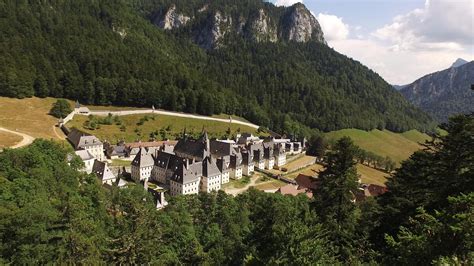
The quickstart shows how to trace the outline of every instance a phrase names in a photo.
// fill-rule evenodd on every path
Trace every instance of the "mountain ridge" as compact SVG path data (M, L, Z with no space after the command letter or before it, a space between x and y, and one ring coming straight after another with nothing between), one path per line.
M429 74L422 77L410 84L404 87L400 92L412 103L430 114L440 122L445 122L452 115L460 113L467 113L474 112L474 92L470 89L472 84L474 84L474 61L464 63L458 59L450 68Z
M0 12L5 19L1 20L0 43L0 95L22 98L32 96L66 98L86 104L146 107L154 106L166 110L209 115L223 113L234 114L277 132L299 135L308 135L345 128L374 129L387 129L398 132L413 129L424 131L432 129L432 121L428 116L410 104L376 73L357 62L336 52L321 41L298 42L297 40L283 39L275 41L258 40L232 30L219 41L218 49L202 49L193 37L196 32L208 30L207 24L218 9L223 17L258 17L260 8L264 9L269 21L276 21L292 10L257 0L238 3L228 0L207 1L201 0L192 1L142 0L105 2L59 1L48 0L30 3L7 1ZM153 24L153 15L163 10L169 11L170 4L176 4L176 13L169 16L168 31ZM172 25L184 23L183 16L197 17L176 28ZM201 11L204 3L208 3L207 11ZM291 31L281 26L281 33Z
M271 4L264 4L260 6L256 6L256 10L251 10L246 14L237 14L231 11L226 12L221 8L204 4L201 8L197 4L192 14L186 14L184 10L181 12L175 3L171 3L168 7L162 7L155 11L151 11L150 19L155 25L165 30L178 30L182 28L187 28L190 32L190 37L201 47L208 50L218 48L222 46L223 39L228 35L239 35L249 40L259 42L269 42L286 41L307 42L312 41L326 44L321 27L318 21L304 5L300 3L287 7L276 7Z
M455 67L459 67L467 63L468 63L470 62L466 60L461 58L458 58L451 66L451 68Z

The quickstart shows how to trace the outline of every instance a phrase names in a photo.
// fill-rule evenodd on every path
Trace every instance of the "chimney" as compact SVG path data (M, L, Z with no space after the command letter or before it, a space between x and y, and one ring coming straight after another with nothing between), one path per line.
M159 192L159 199L162 206L164 207L165 203L165 198L164 194L166 193L163 192Z

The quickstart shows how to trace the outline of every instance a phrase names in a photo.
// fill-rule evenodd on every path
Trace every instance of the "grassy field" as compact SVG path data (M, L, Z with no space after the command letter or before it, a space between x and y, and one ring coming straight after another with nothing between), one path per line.
M255 185L254 188L260 190L273 190L278 189L286 185L287 184L283 182L278 180L273 180L269 182L265 182L260 184Z
M101 139L113 142L120 140L124 140L128 142L139 140L148 141L150 137L150 133L157 131L161 129L169 128L166 138L173 139L180 136L185 128L188 134L197 136L201 133L203 128L207 131L210 137L221 138L230 127L231 131L231 135L236 134L239 129L242 132L247 132L257 134L256 129L242 125L238 125L215 121L210 121L188 118L160 115L148 115L150 119L142 125L136 124L147 115L130 115L120 117L125 128L125 131L121 131L120 126L116 125L101 125L100 129L90 130L84 128L84 124L89 118L85 116L75 116L74 120L66 125L71 128L74 127L95 135Z
M361 179L362 183L371 184L375 184L383 186L385 186L385 183L389 174L379 171L364 165L358 163L357 168L358 173L361 177Z
M18 143L22 140L22 137L17 135L2 131L0 131L0 150L1 150L7 147L10 147Z
M127 167L131 166L131 163L132 161L117 159L113 159L111 164L110 164L111 166L122 167Z
M386 130L382 131L378 130L374 130L369 132L355 129L346 129L327 133L327 136L332 139L338 139L344 136L348 136L352 138L356 144L365 150L373 152L381 156L387 156L398 163L408 158L414 152L422 147L418 144L430 138L429 136L414 130L403 133L394 133Z
M128 107L110 106L99 106L85 105L92 111L123 111L128 110L126 111L137 110L144 110L151 109L151 107L149 108Z
M17 99L2 97L0 97L0 126L8 129L23 132L36 138L55 139L60 139L64 137L61 131L54 127L57 123L57 119L48 114L56 99L52 98L43 98L45 99L37 98Z
M285 175L286 173L290 173L296 170L300 169L309 165L310 164L314 163L316 158L312 156L303 155L303 156L291 161L280 168L286 168L287 170L288 171L284 172L280 170L271 169L270 172L274 174L281 174Z
M323 166L319 164L314 164L310 166L309 166L292 173L290 173L284 176L285 177L290 179L294 179L300 174L308 175L309 176L313 176L317 175L319 171L323 169Z

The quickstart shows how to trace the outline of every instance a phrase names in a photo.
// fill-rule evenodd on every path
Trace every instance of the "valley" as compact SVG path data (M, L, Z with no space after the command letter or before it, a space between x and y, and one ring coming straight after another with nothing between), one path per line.
M0 6L0 265L385 265L474 265L474 159L474 63L472 55L472 0L375 1L257 0L134 0L100 1L54 0L28 1L2 0Z

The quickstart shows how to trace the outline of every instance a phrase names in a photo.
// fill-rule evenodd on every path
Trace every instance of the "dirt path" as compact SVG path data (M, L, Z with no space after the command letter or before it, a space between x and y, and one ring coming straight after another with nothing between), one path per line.
M259 126L251 123L241 121L234 119L226 119L210 117L190 114L174 112L159 110L155 110L149 109L147 110L141 110L119 111L92 111L86 115L107 116L110 112L110 114L119 116L139 114L149 114L153 113L154 114L180 117L196 119L223 122L227 123L231 122L233 124L238 124L248 126L257 129L259 128ZM77 114L80 115L82 114Z
M23 138L20 142L9 148L17 149L15 148L20 148L28 145L32 143L35 139L35 138L29 135L15 131L10 130L3 128L0 127L0 131L2 131L20 136Z
M58 138L59 139L64 140L65 138L66 137L62 134L62 130L61 133L58 133L57 131L58 129L56 125L53 125L53 130L55 134Z
M250 187L255 186L257 181L260 177L261 176L253 176L255 177L251 177L251 180L245 187L241 188L233 188L225 189L224 191L228 194L235 196L236 196L239 194L243 193L249 189ZM258 185L264 184L272 182L271 179L270 181L259 183Z

